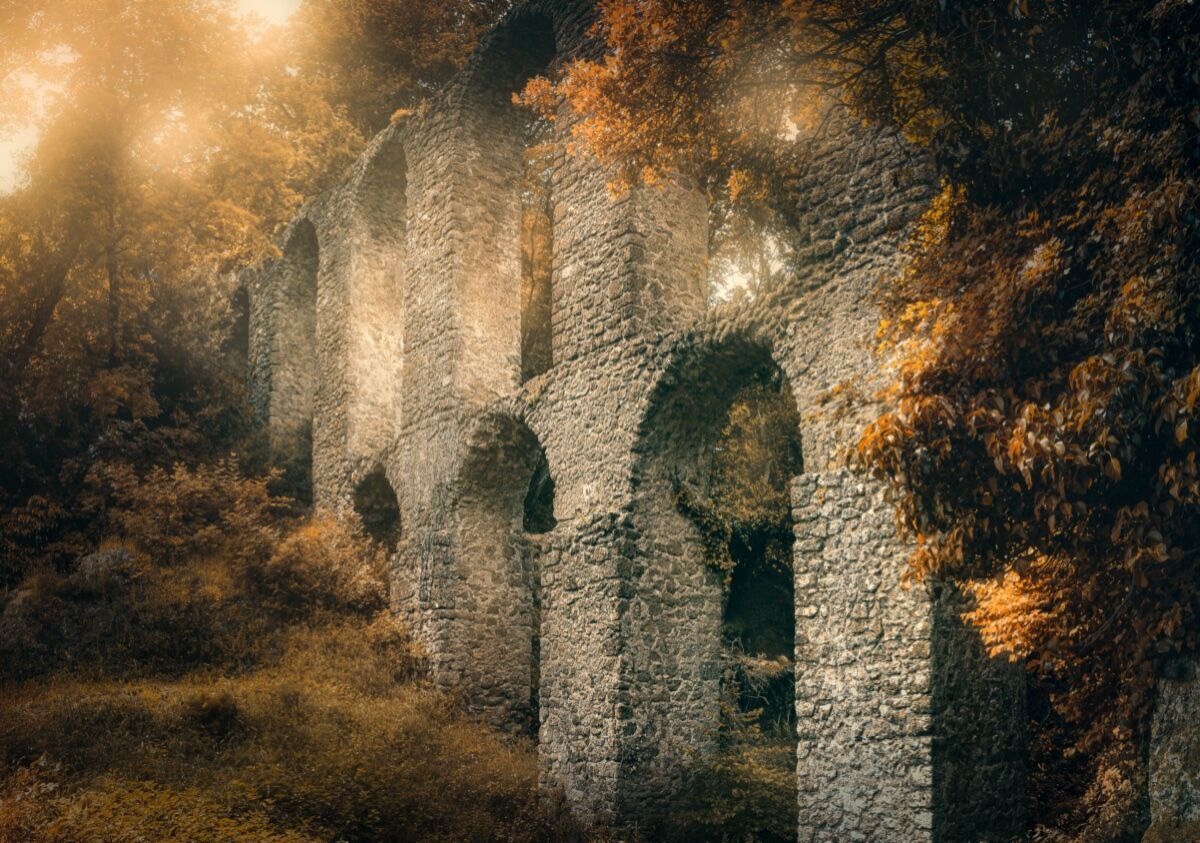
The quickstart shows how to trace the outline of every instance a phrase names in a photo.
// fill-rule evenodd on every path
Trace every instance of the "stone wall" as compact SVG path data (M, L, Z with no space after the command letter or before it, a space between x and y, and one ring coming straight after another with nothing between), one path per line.
M800 841L901 840L1011 841L1024 833L1024 668L988 659L976 634L962 625L963 597L947 585L905 588L901 579L908 550L898 539L881 490L842 471L798 477L793 492L796 528L795 561L799 810Z
M1160 843L1200 839L1200 680L1195 663L1180 661L1174 665L1173 675L1160 681L1158 698L1153 719L1149 763L1149 796L1151 825L1143 838L1143 843Z
M934 826L930 643L933 623L931 599L921 590L900 587L906 549L897 541L888 511L876 490L839 472L798 477L793 492L797 537L795 559L799 808L800 840L829 841L850 839L931 840Z
M898 587L904 554L880 496L837 469L871 405L837 411L827 398L835 386L869 396L880 379L871 357L874 281L896 267L906 230L932 194L930 169L897 138L832 115L807 142L809 167L794 186L806 244L803 267L754 299L709 307L706 278L707 213L702 192L687 178L614 196L597 162L567 153L568 115L553 124L552 367L522 384L520 231L522 158L533 127L510 98L529 76L600 48L587 35L594 13L587 0L532 0L505 17L461 76L420 112L382 132L341 184L307 206L285 237L280 260L245 274L251 313L250 374L255 405L281 450L310 460L317 507L354 519L356 501L396 502L392 600L429 649L436 681L456 689L480 717L537 735L544 785L562 790L582 817L609 822L654 822L679 794L685 766L708 753L718 721L723 583L703 562L697 530L675 505L675 483L702 488L728 403L747 379L766 372L786 384L803 416L804 473L794 483L800 791L797 819L804 840L992 840L1021 824L1020 677L992 665L953 623L952 599ZM975 788L975 768L990 778L990 788ZM529 520L535 496L542 517Z

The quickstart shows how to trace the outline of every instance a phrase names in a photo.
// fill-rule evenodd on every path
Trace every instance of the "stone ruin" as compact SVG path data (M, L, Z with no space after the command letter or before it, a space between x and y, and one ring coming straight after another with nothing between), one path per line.
M532 0L503 18L459 77L422 110L382 131L341 184L308 204L282 237L280 258L240 276L251 396L275 447L310 476L316 508L353 520L393 549L393 600L430 652L434 678L486 720L536 737L543 786L562 792L581 818L599 823L651 824L677 800L689 766L710 753L719 733L726 584L704 561L700 530L676 505L680 483L702 494L733 395L757 378L780 384L800 411L804 470L791 480L794 620L779 625L794 653L797 826L800 841L1009 840L1025 827L1024 679L1021 669L987 659L979 639L957 620L962 597L948 586L900 587L907 554L880 489L841 466L871 408L836 412L829 396L847 384L869 396L881 379L869 345L877 323L873 285L898 266L907 229L934 194L928 163L896 137L832 115L808 142L807 168L793 185L804 242L803 268L757 296L711 302L707 277L708 213L704 196L687 177L614 196L598 163L568 152L569 114L540 131L511 97L531 77L601 48L588 33L595 14L586 0ZM521 251L526 149L550 131L549 200L553 266L532 289Z

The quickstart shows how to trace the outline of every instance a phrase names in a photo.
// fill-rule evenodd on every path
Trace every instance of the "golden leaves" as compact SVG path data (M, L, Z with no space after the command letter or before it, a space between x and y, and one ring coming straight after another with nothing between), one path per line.
M546 78L542 76L537 76L530 79L523 90L513 95L513 103L532 110L538 116L545 120L552 121L556 120L560 100L554 85Z

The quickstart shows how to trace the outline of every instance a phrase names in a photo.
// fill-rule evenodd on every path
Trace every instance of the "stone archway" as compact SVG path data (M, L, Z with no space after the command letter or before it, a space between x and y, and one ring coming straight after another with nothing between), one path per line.
M382 466L377 466L356 484L352 497L353 509L365 534L373 540L388 548L393 548L400 537L401 529L401 515L397 495Z
M474 429L460 475L457 534L459 575L466 585L463 603L459 608L457 633L470 705L495 722L534 736L538 735L540 688L540 591L542 558L547 534L554 529L554 481L544 448L527 424L509 416L489 416Z
M307 219L301 219L293 227L278 262L269 270L268 278L272 288L272 304L266 317L269 333L270 381L268 413L272 444L281 459L292 491L302 501L311 502L313 481L313 427L316 408L318 377L317 338L318 282L320 251L315 226Z
M222 350L228 357L234 372L245 379L249 376L251 345L251 305L250 296L246 283L241 283L234 291L229 301L231 321L228 334L222 346Z
M549 71L558 55L554 21L549 14L530 10L511 16L488 38L465 77L465 98L473 177L472 199L478 237L465 255L468 263L461 288L463 321L472 346L461 370L461 387L482 404L549 370L554 360L554 284L556 279L553 186L552 128L512 100L530 78Z
M774 743L761 745L778 769L777 780L791 781L795 747L793 545L791 481L802 469L799 422L791 386L766 343L735 335L722 341L681 348L655 391L640 430L635 473L635 507L641 559L631 575L627 630L630 659L626 674L637 677L630 690L627 755L636 760L624 811L652 819L674 809L721 749L740 739L739 724L753 721ZM748 456L763 471L761 489L731 488L732 475L745 469L736 462ZM752 436L770 414L776 430L745 453L731 453L731 437ZM794 810L778 820L783 829L794 828ZM794 789L778 798L794 801Z
M402 425L402 404L408 213L408 169L406 152L400 139L394 133L383 136L359 183L355 206L359 229L348 291L347 377L350 385L347 410L347 446L352 457L375 459L390 443Z

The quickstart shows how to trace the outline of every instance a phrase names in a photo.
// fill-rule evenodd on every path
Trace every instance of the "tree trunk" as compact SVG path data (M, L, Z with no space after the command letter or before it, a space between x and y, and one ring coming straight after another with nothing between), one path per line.
M121 290L119 268L117 256L117 240L115 228L115 214L110 206L109 213L109 236L105 251L105 262L108 290L108 299L107 303L109 344L108 359L110 366L116 366L120 353L120 302Z
M7 367L7 375L10 382L22 374L36 351L44 334L48 328L59 303L65 295L68 277L73 266L78 249L74 246L42 271L39 287L45 291L43 297L38 303L29 326L22 340L8 361Z

